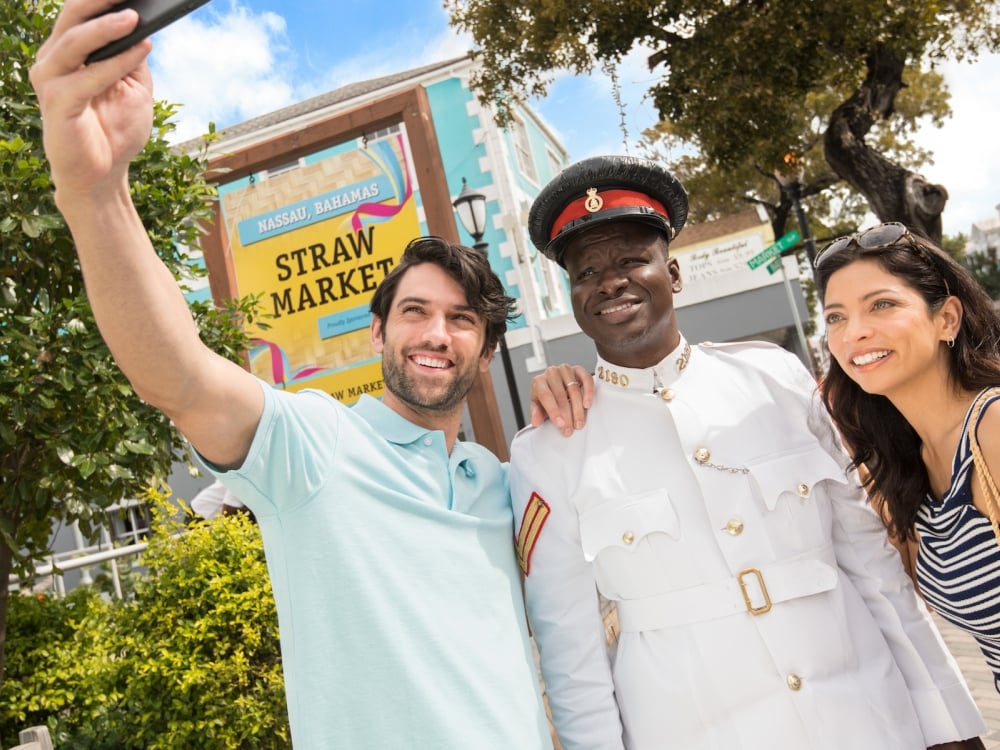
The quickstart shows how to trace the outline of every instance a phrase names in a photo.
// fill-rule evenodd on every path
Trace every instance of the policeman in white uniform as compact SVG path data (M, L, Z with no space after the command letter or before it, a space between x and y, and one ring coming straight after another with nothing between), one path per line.
M687 218L687 196L679 182L655 163L631 157L596 157L569 167L544 189L531 208L529 227L534 245L569 271L575 318L597 345L596 396L584 428L566 439L551 423L521 431L511 449L511 485L528 607L556 728L565 749L692 750L915 750L945 743L973 749L985 727L961 675L865 497L816 392L815 382L794 355L767 343L689 346L678 330L671 297L682 285L676 260L667 258L667 244ZM620 627L618 643L609 651L596 592L616 603Z

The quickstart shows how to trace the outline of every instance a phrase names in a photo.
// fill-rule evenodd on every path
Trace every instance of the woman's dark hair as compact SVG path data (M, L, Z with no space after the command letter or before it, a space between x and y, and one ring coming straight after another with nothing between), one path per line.
M1000 383L1000 319L993 302L983 288L965 268L927 239L910 233L905 240L868 249L853 241L824 257L822 253L817 258L815 276L819 298L824 301L830 276L836 271L859 259L871 260L918 292L927 304L930 312L937 311L950 295L957 297L963 305L963 316L953 347L948 349L951 385L957 389L975 392ZM915 540L914 525L918 509L931 487L921 456L921 442L916 432L886 396L867 393L845 373L833 357L821 386L822 396L850 451L854 465L867 469L866 488L884 517L888 516L888 532L897 540Z
M468 305L482 317L486 324L483 354L492 351L506 331L508 321L515 317L515 299L507 295L501 282L491 269L486 255L468 247L451 243L439 237L429 236L414 239L405 248L398 263L379 285L372 298L369 311L381 320L386 321L401 279L411 267L425 263L431 263L439 267L458 283L464 291Z

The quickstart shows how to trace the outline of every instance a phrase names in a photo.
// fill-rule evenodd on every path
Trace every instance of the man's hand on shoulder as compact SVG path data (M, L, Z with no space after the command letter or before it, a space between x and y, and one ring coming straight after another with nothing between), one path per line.
M567 437L575 430L582 429L585 423L585 412L592 405L595 391L593 376L581 366L575 365L564 364L550 367L532 380L531 393L531 424L536 427L542 425L548 418Z

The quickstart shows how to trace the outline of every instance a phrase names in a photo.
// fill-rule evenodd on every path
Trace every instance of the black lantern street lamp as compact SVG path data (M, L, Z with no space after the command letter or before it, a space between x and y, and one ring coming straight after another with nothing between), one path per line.
M463 186L461 191L453 202L453 206L461 224L474 240L473 248L488 258L488 243L482 240L486 227L486 196L471 189L463 176ZM499 340L500 353L515 418L516 425L519 430L525 426L525 422L509 352L504 335Z
M462 190L453 202L453 206L463 227L474 239L474 249L486 255L488 248L488 244L482 240L486 227L486 197L481 193L476 192L469 187L464 176Z

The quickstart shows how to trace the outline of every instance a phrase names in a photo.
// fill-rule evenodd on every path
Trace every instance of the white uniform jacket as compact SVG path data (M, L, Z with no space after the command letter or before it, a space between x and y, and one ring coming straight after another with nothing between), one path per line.
M598 361L597 394L585 428L566 439L550 424L520 432L512 444L511 485L529 611L556 728L566 749L684 750L912 750L981 734L986 729L961 675L863 494L807 371L793 355L768 343L687 346L683 343L655 369L631 370ZM595 588L617 605L621 631L616 648L607 649Z

